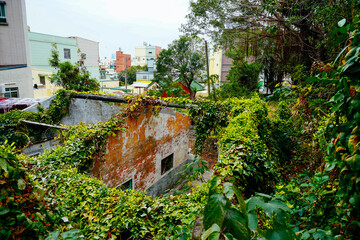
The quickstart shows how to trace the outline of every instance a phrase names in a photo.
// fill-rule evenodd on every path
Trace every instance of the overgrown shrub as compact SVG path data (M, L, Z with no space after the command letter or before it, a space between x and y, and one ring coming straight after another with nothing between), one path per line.
M0 144L3 144L6 140L10 143L15 143L15 146L20 149L24 147L31 142L41 141L45 131L54 131L42 127L36 126L32 126L27 124L21 123L21 120L27 120L31 121L44 123L49 124L58 124L65 115L69 112L69 108L71 100L71 96L63 90L59 90L55 99L51 103L48 109L40 111L37 113L33 112L29 112L18 110L14 110L0 115Z
M18 158L14 153L16 152L14 144L9 145L5 141L5 145L0 145L0 217L0 239L31 239L38 238L45 235L50 228L49 216L44 200L44 191L37 181L33 182L29 176L28 171Z

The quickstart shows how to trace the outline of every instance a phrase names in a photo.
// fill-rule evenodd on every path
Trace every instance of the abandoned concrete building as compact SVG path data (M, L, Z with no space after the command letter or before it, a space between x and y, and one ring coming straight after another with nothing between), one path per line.
M90 168L90 173L97 178L102 180L107 187L120 187L124 189L129 188L144 191L153 196L159 195L176 184L180 176L178 173L184 169L185 164L189 162L191 157L189 154L189 140L190 120L188 116L168 107L164 107L157 116L155 115L151 108L145 109L137 118L125 120L125 127L127 131L117 131L115 136L109 136L107 140L106 151L102 160L95 160ZM100 100L90 99L90 97L82 98L73 97L68 115L62 119L61 124L68 126L72 126L81 122L86 123L93 123L106 121L121 110L121 106ZM51 148L58 144L53 141L49 141L32 146L24 151L28 154L35 154L43 151L43 148ZM47 108L53 98L51 98L46 101L41 103L43 107ZM37 111L36 105L24 110L29 111Z

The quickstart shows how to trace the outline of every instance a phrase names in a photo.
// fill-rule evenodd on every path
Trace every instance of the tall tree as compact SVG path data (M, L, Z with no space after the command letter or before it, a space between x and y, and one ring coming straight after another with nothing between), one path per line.
M252 55L258 57L264 66L265 75L272 88L277 82L281 81L285 73L291 73L293 67L300 64L305 66L308 71L315 60L326 62L331 60L341 47L344 39L338 39L336 33L332 31L339 20L345 18L350 20L359 10L359 0L334 1L324 0L304 0L300 1L286 0L281 1L275 0L191 0L190 5L191 12L187 17L189 22L183 26L183 31L194 35L205 34L211 36L214 41L226 48L233 47L244 50L246 56Z
M195 80L201 78L201 75L204 70L205 62L202 40L198 38L194 38L185 36L181 36L180 39L174 41L169 45L168 49L163 49L160 53L159 57L157 58L156 65L155 81L162 84L159 85L171 85L171 83L178 80L188 88L190 92L190 99L195 99L195 93L191 87L191 83Z

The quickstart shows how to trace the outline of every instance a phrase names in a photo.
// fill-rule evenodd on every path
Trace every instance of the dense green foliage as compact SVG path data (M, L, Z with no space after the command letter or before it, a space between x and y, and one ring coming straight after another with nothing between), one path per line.
M67 90L71 90L83 92L90 91L95 91L99 90L99 84L96 79L90 77L90 73L87 71L85 66L83 65L84 61L82 58L78 63L72 64L70 61L60 62L56 44L54 44L51 54L51 59L49 59L50 66L54 67L56 71L50 78L51 83L62 87Z
M156 64L156 71L154 79L162 88L166 89L175 81L180 81L184 86L188 88L190 93L190 99L194 99L195 94L191 87L191 83L195 80L201 78L201 72L204 68L205 65L204 52L201 45L202 43L201 39L182 36L177 40L173 41L169 46L168 49L163 49L157 59Z
M263 64L266 86L272 91L278 83L282 82L284 76L288 73L294 76L294 67L299 65L309 72L315 60L327 63L336 57L336 55L346 43L347 37L341 34L347 32L347 29L336 29L338 21L344 18L350 20L357 14L360 8L359 0L330 1L326 0L313 1L309 0L297 1L287 0L283 1L271 0L264 1L248 0L239 1L235 0L191 0L190 5L190 12L187 16L188 23L183 26L183 31L188 34L197 35L208 35L219 45L227 50L238 49L242 54L244 60L250 57Z
M71 96L64 91L60 90L55 98L52 102L48 109L44 110L40 109L39 113L31 112L27 112L18 110L14 110L0 115L0 144L3 144L6 140L10 143L15 143L16 148L22 148L31 142L40 141L51 130L37 126L33 126L22 123L21 124L21 120L27 120L31 121L44 123L49 124L58 124L63 117L68 113L71 99Z
M226 76L228 82L221 86L221 88L218 94L221 99L236 97L250 96L254 92L258 91L259 81L259 76L261 68L261 64L257 63L248 63L241 60L234 60L229 72Z
M5 239L16 236L25 237L32 233L43 239L52 230L54 235L70 230L86 239L191 239L357 239L360 228L360 174L360 104L360 45L359 18L355 17L353 22L345 26L345 21L338 22L341 29L351 32L349 44L331 66L324 64L313 72L319 75L308 78L306 83L276 91L265 101L255 94L249 98L230 98L222 102L175 100L186 105L196 127L195 153L200 154L206 138L217 136L221 153L214 169L215 175L212 180L189 193L166 197L152 198L136 191L124 191L105 187L103 183L87 174L88 167L94 159L102 157L107 137L123 129L124 118L136 118L145 108L152 107L158 111L159 101L152 97L129 98L129 105L121 112L106 122L91 125L81 124L63 132L62 145L34 159L14 154L14 149L6 145L1 146L1 178L0 235ZM21 117L53 119L43 113L33 114L15 112L13 124L3 124L3 129L10 129ZM299 82L303 82L302 68L298 67L294 72ZM3 141L17 139L14 131ZM202 161L197 158L196 163L201 166Z
M49 229L50 224L48 224L49 218L44 199L44 191L39 183L29 178L29 174L23 163L20 163L18 157L14 154L16 153L15 146L9 145L5 141L4 145L0 145L0 184L1 188L0 203L0 235L1 239L30 239L35 236L45 234Z

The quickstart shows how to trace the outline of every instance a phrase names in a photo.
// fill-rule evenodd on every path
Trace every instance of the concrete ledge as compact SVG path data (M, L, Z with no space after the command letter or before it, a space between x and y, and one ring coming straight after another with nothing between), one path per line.
M180 172L184 170L186 164L192 163L193 159L187 159L187 160L183 162L175 168L174 168L162 176L162 178L156 182L146 190L146 193L154 197L159 196L165 193L166 190L173 189L175 185L176 186L178 181L181 177L181 176Z
M54 148L59 145L59 141L57 140L52 139L44 142L31 145L28 147L22 150L23 153L29 156L33 156L40 155L43 153L45 149L50 149Z

